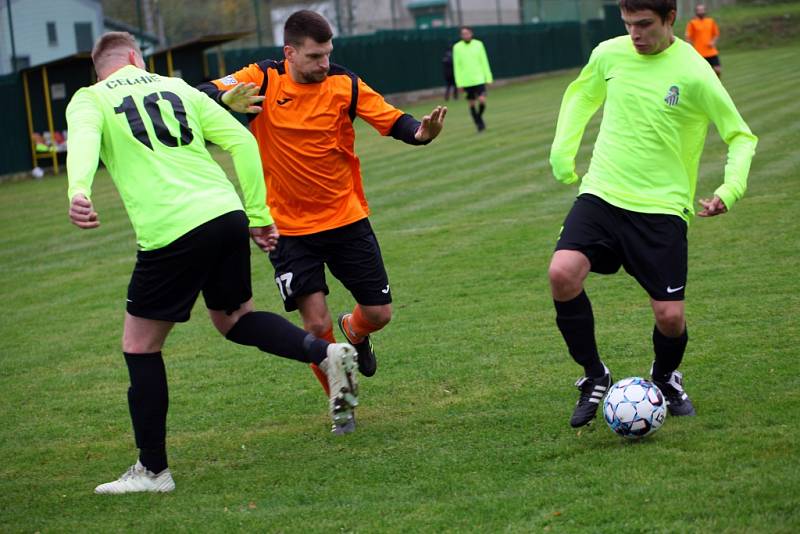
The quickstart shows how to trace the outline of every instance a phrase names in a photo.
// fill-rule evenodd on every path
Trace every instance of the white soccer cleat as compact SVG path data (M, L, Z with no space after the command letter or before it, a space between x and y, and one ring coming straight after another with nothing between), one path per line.
M358 404L358 386L355 371L357 367L357 351L352 345L344 343L333 343L327 347L327 357L318 365L327 376L330 391L329 406L330 412L333 422L332 432L336 434L346 434L355 430L355 422L353 410Z
M138 460L137 463L129 468L118 480L102 484L95 488L95 494L120 494L140 492L172 492L175 488L175 484L169 469L164 470L157 475L146 469Z

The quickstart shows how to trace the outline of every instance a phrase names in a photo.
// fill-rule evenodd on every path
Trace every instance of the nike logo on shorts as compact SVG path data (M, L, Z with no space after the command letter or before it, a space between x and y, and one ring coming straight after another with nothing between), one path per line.
M667 293L671 294L679 291L685 287L684 285L683 285L676 288L673 288L669 286L666 289Z

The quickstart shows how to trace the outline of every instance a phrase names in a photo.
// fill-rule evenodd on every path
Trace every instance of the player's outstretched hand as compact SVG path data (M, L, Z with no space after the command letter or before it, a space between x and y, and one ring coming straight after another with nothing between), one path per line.
M442 130L444 121L447 111L447 107L437 106L430 114L423 117L420 125L415 133L415 137L417 141L423 142L431 140L437 137Z
M726 213L727 212L727 208L721 198L715 195L712 199L699 199L699 203L704 209L696 214L701 217L710 217Z
M239 83L234 87L223 94L222 100L231 110L241 113L249 113L254 114L262 111L262 107L258 105L264 100L265 96L258 96L259 87L254 83Z
M275 225L264 226L266 227L251 227L250 230L251 238L262 251L269 252L276 248L279 237L279 233Z
M92 203L84 194L76 194L72 199L69 211L69 215L71 222L80 228L85 229L97 228L100 224L97 213L93 209Z

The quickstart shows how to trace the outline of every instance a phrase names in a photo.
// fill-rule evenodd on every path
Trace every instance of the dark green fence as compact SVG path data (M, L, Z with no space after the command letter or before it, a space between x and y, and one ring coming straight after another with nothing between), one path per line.
M441 58L446 50L459 39L458 28L438 28L423 30L379 31L373 34L335 39L332 60L354 71L379 92L389 94L443 86ZM476 37L484 42L495 79L501 79L579 66L587 59L592 48L601 41L625 33L617 9L613 6L603 19L591 20L584 24L573 22L474 27ZM21 75L0 76L0 100L13 103L3 117L6 134L0 149L0 175L32 168ZM225 66L231 72L249 64L266 58L283 59L282 47L258 48L225 51ZM53 103L54 122L57 131L65 127L64 110L73 93L87 81L83 69L72 73L55 72L67 88L66 99ZM198 64L195 58L174 57L175 67L190 84L201 82L202 72L189 66ZM41 95L41 80L32 74L32 105L35 125L43 123L44 106ZM217 72L216 54L207 54L210 76L217 77L226 74Z
M441 59L445 51L459 39L458 28L436 28L438 29L381 31L368 35L334 39L333 61L355 72L374 88L383 93L397 93L441 86L443 82ZM506 78L578 66L584 62L594 45L603 40L625 33L617 15L616 19L591 21L584 25L574 22L475 27L475 37L484 42L495 78ZM281 47L263 47L225 51L225 64L230 72L249 64L266 58L283 59ZM216 64L210 55L209 60L212 76L221 76L216 70Z
M28 133L22 77L20 74L11 74L0 77L0 101L10 104L3 106L2 122L6 133L0 143L0 175L32 169L30 145L28 141Z

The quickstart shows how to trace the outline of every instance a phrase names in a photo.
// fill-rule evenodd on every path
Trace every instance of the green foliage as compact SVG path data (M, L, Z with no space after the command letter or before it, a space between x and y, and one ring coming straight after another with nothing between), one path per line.
M0 323L0 483L2 532L263 532L441 532L796 532L800 527L797 478L800 389L797 271L800 237L798 179L800 172L800 108L796 103L800 72L795 48L726 54L724 82L760 141L747 196L729 214L692 224L687 308L691 340L682 370L699 415L690 419L669 418L657 434L640 442L623 442L600 423L577 432L568 426L580 370L570 359L554 323L546 272L554 241L576 190L554 182L546 162L560 99L575 71L490 90L485 134L476 135L463 100L452 102L443 136L428 147L410 147L378 135L358 120L358 151L396 302L394 322L375 336L380 368L375 378L363 380L358 432L342 438L329 435L325 398L305 366L225 342L211 327L200 303L189 323L177 326L164 349L170 383L169 453L178 489L172 495L94 496L94 486L120 475L135 458L126 402L127 375L119 346L125 291L136 248L130 225L106 172L98 173L94 198L103 226L83 232L67 224L64 177L0 185L0 287L3 319ZM650 366L652 317L646 296L629 276L590 277L587 286L595 307L600 350L617 377L646 374ZM708 196L721 181L726 149L712 128L701 165L698 195ZM260 309L282 310L266 257L253 249L254 291ZM334 312L350 309L353 300L334 282L329 301ZM578 166L585 169L599 120L589 125ZM406 109L419 117L434 105L430 102ZM229 158L219 159L232 172Z

